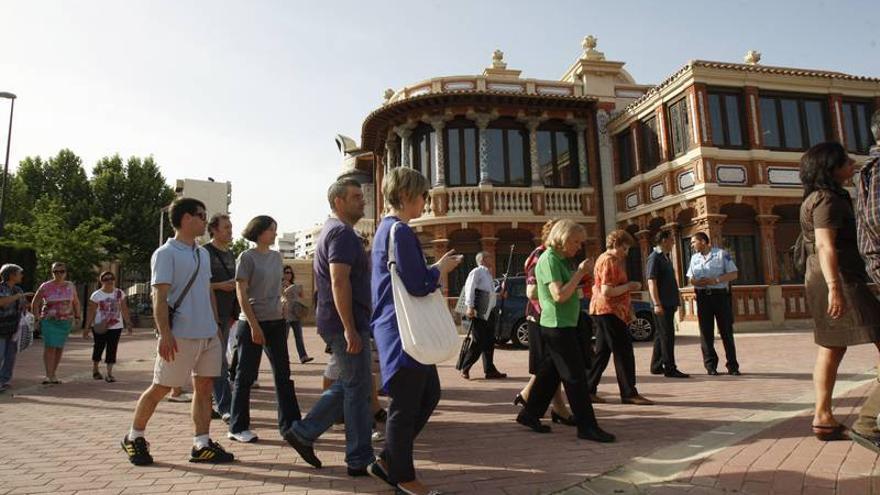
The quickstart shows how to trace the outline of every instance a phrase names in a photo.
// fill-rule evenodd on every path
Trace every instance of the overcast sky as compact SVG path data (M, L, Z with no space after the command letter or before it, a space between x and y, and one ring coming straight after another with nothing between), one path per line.
M482 73L496 48L502 49L510 68L522 69L524 77L556 79L579 57L582 37L594 33L608 60L620 60L639 83L657 83L692 58L739 62L748 48L761 51L764 64L833 70L880 77L880 1L597 2L591 1L353 1L311 2L252 0L234 2L169 0L77 1L0 0L0 90L17 93L10 164L13 171L24 156L50 156L67 147L82 157L89 172L100 157L117 153L124 157L153 155L171 185L177 178L212 178L233 183L232 214L237 233L254 214L270 214L278 220L280 231L292 231L322 220L329 212L323 195L342 165L333 139L338 132L359 141L362 119L381 104L385 88L399 88L434 76ZM0 153L5 152L8 102L0 99Z

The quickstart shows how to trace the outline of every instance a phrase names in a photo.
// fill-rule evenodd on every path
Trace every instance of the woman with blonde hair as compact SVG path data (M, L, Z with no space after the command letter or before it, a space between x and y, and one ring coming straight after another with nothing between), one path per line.
M427 423L440 398L441 390L436 366L419 363L407 354L402 348L392 290L390 269L396 270L407 291L414 296L426 296L438 289L440 279L460 264L462 257L449 250L434 265L426 265L420 241L408 222L421 216L428 197L429 182L416 170L401 167L393 169L383 180L382 192L391 209L378 226L373 242L372 259L372 285L373 316L371 324L380 360L382 387L388 391L389 402L385 446L378 459L368 469L369 474L397 488L399 494L430 495L440 493L430 489L417 479L413 463L413 447L415 439ZM394 232L394 264L389 268L389 244Z
M542 226L541 237L541 244L532 251L524 263L524 271L526 275L526 293L529 300L526 306L526 318L528 329L529 372L531 376L529 382L515 397L513 403L524 406L528 400L531 390L535 383L535 375L544 355L540 331L540 321L541 308L537 293L537 282L535 276L535 269L539 259L546 249L546 244L551 230L557 219L550 219ZM561 385L553 396L551 407L551 418L554 423L560 422L564 424L575 425L572 414L566 404Z
M622 403L627 404L650 405L654 403L638 394L636 387L635 362L632 340L628 330L628 325L634 318L631 307L630 292L640 290L642 286L641 282L629 281L625 265L628 250L635 244L633 237L624 230L615 230L608 234L606 241L606 251L599 256L595 264L593 294L590 305L590 312L597 329L596 360L590 371L590 393L596 398L598 384L612 354L614 355L615 367Z
M32 312L38 316L37 324L43 334L44 348L44 363L46 374L43 384L59 384L56 374L62 355L65 344L75 322L79 321L80 305L74 284L66 280L67 272L66 265L61 262L54 262L51 267L53 279L42 284L37 290L32 303Z
M541 307L540 321L542 343L545 354L539 365L529 400L516 418L517 422L539 433L547 433L552 429L540 422L561 380L564 387L577 427L578 438L602 442L614 442L615 436L599 428L589 397L586 367L577 328L580 315L579 284L589 270L589 261L585 260L579 264L577 270L572 271L568 260L579 252L586 238L585 228L571 220L564 219L554 223L547 240L547 249L540 257L535 271L538 295Z

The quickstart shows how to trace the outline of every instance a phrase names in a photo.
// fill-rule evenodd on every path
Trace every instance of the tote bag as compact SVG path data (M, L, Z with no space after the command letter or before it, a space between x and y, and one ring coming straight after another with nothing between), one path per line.
M439 289L426 296L420 297L411 295L407 290L397 271L395 255L395 233L399 226L399 222L392 225L388 250L388 267L391 277L392 290L396 316L402 347L407 354L420 363L430 365L441 363L452 358L458 353L460 342L453 318Z

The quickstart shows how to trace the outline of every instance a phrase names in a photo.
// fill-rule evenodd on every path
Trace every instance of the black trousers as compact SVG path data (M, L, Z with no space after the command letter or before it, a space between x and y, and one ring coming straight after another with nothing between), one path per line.
M484 373L488 373L495 370L494 361L494 351L495 347L494 326L495 318L491 317L488 321L477 318L467 320L471 326L472 343L463 362L462 371L467 373L482 355Z
M571 408L577 422L579 431L585 428L597 426L595 414L588 393L587 375L583 352L577 328L553 328L541 327L541 331L545 356L535 375L535 382L530 393L525 409L527 413L536 418L541 418L545 414L561 381Z
M674 350L675 337L674 318L677 308L664 306L662 315L655 315L655 321L657 325L654 337L654 342L650 368L652 373L658 374L666 372L671 372L677 368L675 361Z
M589 392L595 394L597 391L597 387L613 353L617 380L621 397L628 398L638 395L636 387L635 362L632 340L626 323L613 314L606 314L592 316L597 331L596 358L589 375Z
M93 331L93 346L92 361L96 363L100 362L106 348L105 364L112 364L116 363L118 345L121 337L122 329L110 329L104 334L98 334Z
M273 374L277 405L277 415L280 433L288 430L294 421L300 421L302 417L294 387L291 377L289 355L287 344L287 325L283 319L259 322L266 343L262 346L252 342L250 326L247 321L240 320L235 330L238 341L237 361L231 399L229 431L233 433L239 433L250 428L250 394L252 385L257 378L264 347L269 359Z
M400 368L387 384L390 399L385 432L386 437L385 446L379 457L388 465L389 481L394 484L416 480L413 462L413 446L415 440L428 421L440 399L441 391L436 365L413 368Z
M710 294L703 290L696 290L696 296L699 326L701 338L701 347L705 368L709 370L717 370L719 359L714 347L714 331L716 321L726 356L726 367L730 372L739 370L733 333L733 316L731 296L729 291L721 291L713 290Z

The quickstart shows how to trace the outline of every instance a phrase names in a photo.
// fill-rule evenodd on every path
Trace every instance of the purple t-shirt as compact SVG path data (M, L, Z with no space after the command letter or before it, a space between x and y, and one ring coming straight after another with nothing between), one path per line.
M313 265L317 298L316 313L316 323L319 333L323 335L331 335L344 332L344 328L335 306L331 286L330 263L348 264L351 268L350 277L352 292L353 315L357 329L360 333L369 331L371 314L370 271L364 243L352 227L336 218L331 217L326 221L318 240Z

